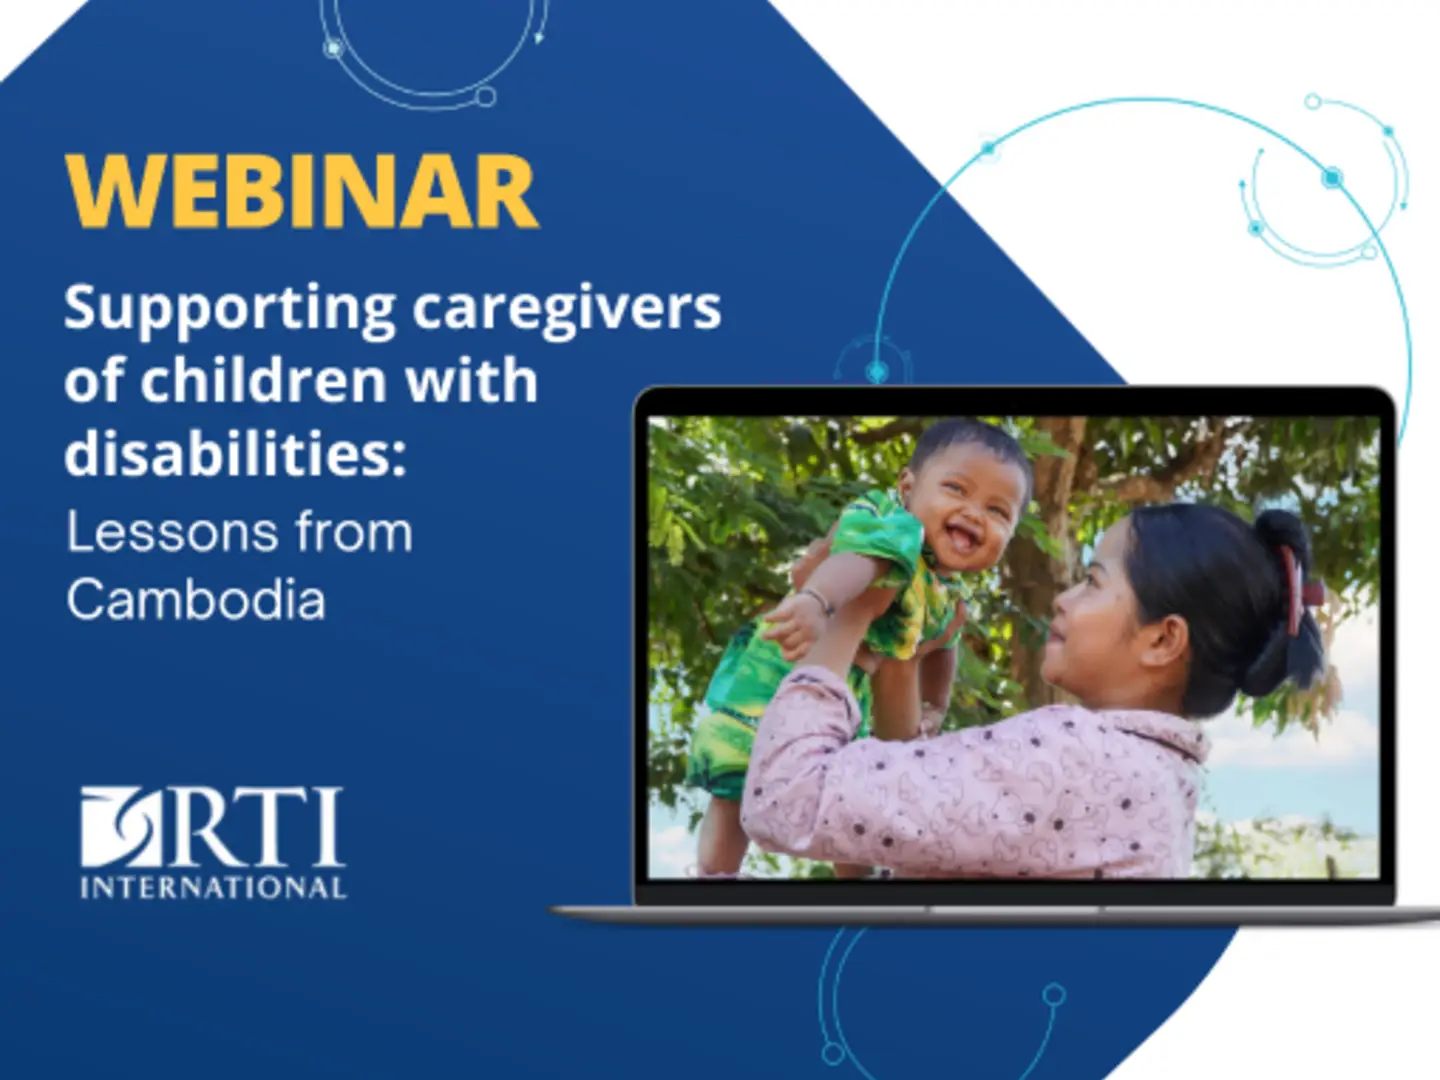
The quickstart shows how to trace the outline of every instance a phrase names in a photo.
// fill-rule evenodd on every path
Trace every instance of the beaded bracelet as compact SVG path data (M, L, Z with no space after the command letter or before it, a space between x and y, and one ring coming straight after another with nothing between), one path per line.
M827 601L819 592L810 587L806 587L800 590L800 595L807 595L816 600L821 606L823 612L826 617L833 617L835 610L834 606Z

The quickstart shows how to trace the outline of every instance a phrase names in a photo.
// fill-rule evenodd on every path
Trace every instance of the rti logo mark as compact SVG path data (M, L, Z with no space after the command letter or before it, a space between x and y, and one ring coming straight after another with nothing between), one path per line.
M346 900L340 871L346 865L337 858L337 787L236 787L229 798L213 787L175 786L146 793L140 787L82 787L81 792L81 867L86 870L108 869L107 874L87 873L81 877L81 898L89 900ZM291 861L303 855L305 871L297 872ZM282 845L282 818L288 843Z

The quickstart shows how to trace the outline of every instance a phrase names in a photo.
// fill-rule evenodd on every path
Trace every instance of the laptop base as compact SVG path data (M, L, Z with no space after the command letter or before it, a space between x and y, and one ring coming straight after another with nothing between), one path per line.
M748 907L600 907L556 906L549 910L564 917L599 923L680 927L881 926L936 927L1081 927L1114 926L1186 927L1317 927L1368 926L1440 922L1440 907L1351 908L1119 907L1022 908L936 907L798 907L776 908Z

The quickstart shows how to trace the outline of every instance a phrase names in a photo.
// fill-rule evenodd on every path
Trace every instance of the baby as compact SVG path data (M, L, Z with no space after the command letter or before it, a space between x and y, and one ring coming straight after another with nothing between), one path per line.
M686 783L711 795L700 831L698 872L704 877L738 874L749 844L740 823L740 806L756 725L781 682L812 645L832 615L870 588L887 590L893 598L866 633L865 647L880 663L853 666L848 681L864 714L858 735L900 740L917 737L927 714L943 713L949 702L957 661L955 650L963 617L962 574L986 571L999 562L1033 493L1031 466L1017 442L1001 429L974 419L950 419L932 425L921 436L892 493L872 491L844 508L829 537L829 554L791 595L759 622L744 625L729 644L706 692L707 715L696 725L689 754ZM865 876L868 868L836 867L837 877Z

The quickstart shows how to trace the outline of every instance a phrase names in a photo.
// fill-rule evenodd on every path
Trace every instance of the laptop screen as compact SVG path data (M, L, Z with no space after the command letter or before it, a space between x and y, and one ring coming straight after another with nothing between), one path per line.
M1382 508L1390 420L1382 413L1314 415L1136 415L1136 401L1087 415L915 416L701 412L693 395L674 390L687 405L666 409L663 395L636 420L645 711L640 881L831 881L881 879L1004 881L1381 880L1386 798L1383 763L1382 572L1388 527Z

